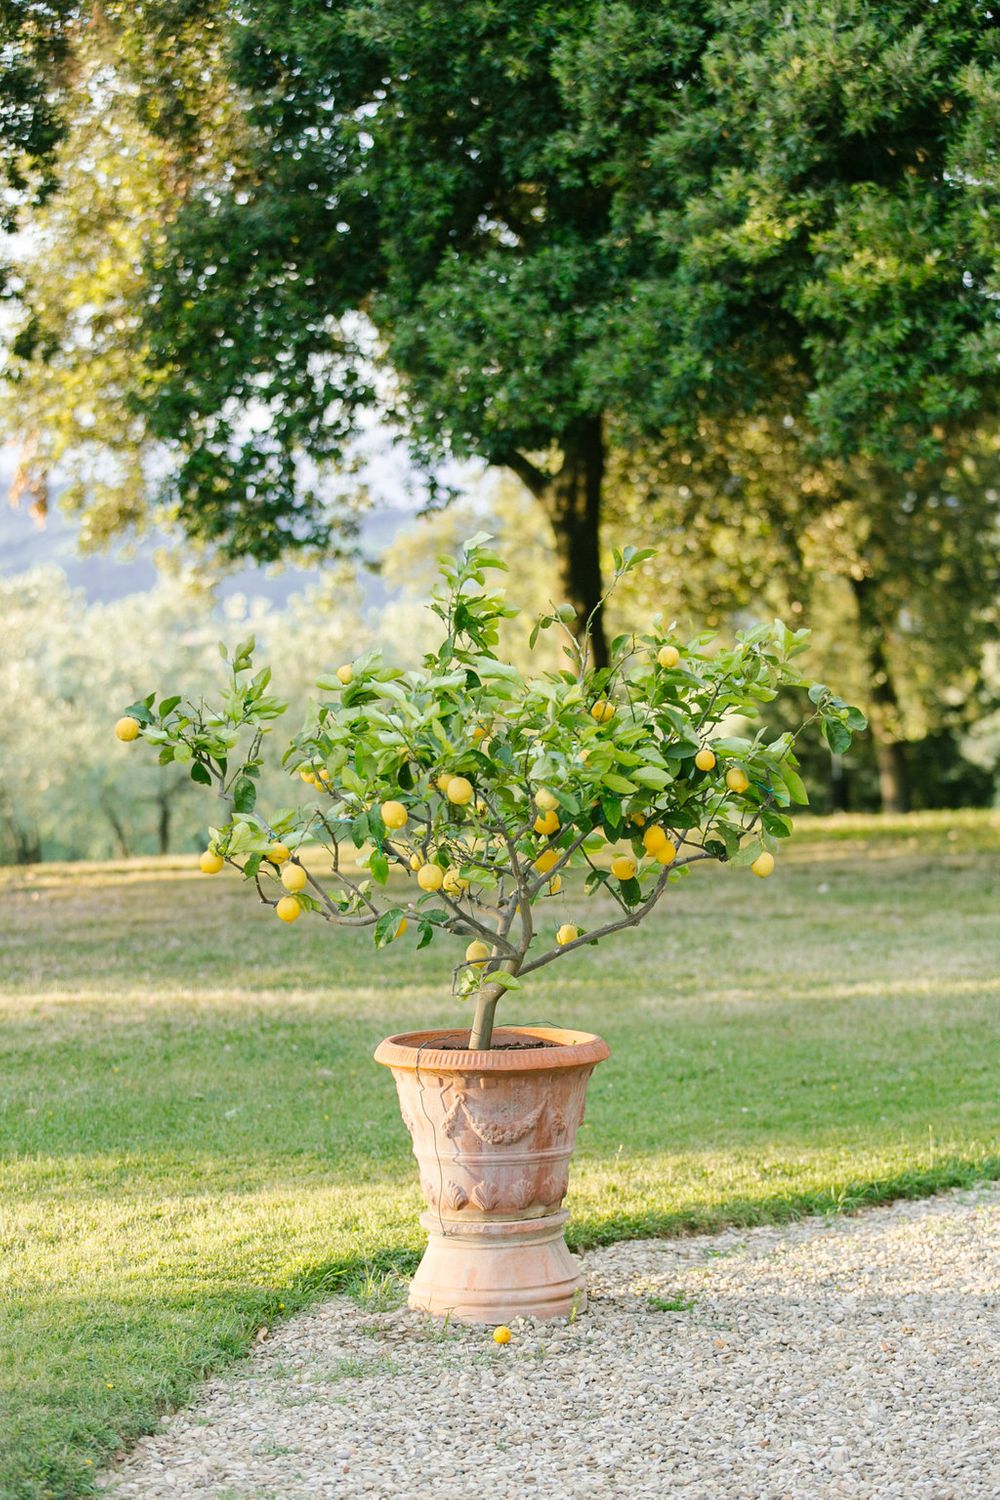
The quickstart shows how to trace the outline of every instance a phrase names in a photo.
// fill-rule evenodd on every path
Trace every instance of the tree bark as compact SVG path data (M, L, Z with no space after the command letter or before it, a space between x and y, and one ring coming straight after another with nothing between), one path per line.
M107 798L102 798L102 808L113 830L120 857L125 858L131 858L131 851L128 836L125 828L114 807Z
M171 811L167 790L161 790L158 796L158 816L157 820L158 850L161 855L168 853L170 845Z
M503 462L519 476L546 511L554 532L561 601L569 602L577 612L572 631L581 642L589 620L591 666L603 667L608 664L608 648L603 619L603 585L600 555L600 533L605 457L602 417L596 416L578 420L563 434L560 444L563 457L561 468L553 475L545 472L518 453L506 455Z
M910 809L909 777L905 746L898 733L899 701L892 679L886 645L886 632L877 610L877 581L871 578L851 580L857 607L860 632L871 684L870 726L878 775L881 809L885 813L903 813Z

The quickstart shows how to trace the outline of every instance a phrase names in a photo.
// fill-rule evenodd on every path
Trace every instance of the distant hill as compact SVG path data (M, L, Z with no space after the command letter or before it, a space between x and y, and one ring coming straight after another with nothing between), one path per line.
M62 567L72 587L82 588L90 601L106 601L149 589L158 577L152 554L165 543L161 536L150 537L129 548L120 547L107 553L81 554L77 546L78 527L55 505L41 529L23 509L10 507L6 499L10 473L0 464L0 575L15 574L48 562ZM283 603L291 594L299 593L320 577L320 570L288 567L272 575L262 568L245 567L225 577L218 588L221 597L242 593ZM372 512L362 529L365 554L376 557L399 528L412 522L413 510L406 506L380 508ZM366 574L361 579L369 603L377 604L383 596L378 580Z

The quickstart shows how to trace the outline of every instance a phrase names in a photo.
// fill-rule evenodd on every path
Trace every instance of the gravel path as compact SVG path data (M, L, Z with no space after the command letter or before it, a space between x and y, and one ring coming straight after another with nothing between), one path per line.
M1000 1495L1000 1187L987 1186L845 1218L677 1240L621 1244L588 1254L592 1309L573 1324L514 1324L514 1342L500 1349L483 1330L442 1329L410 1311L374 1312L339 1298L293 1320L261 1344L251 1360L206 1388L196 1405L167 1420L160 1434L145 1439L102 1483L114 1500L304 1500L310 1497L470 1500L474 1497L700 1497L704 1500L850 1496L969 1500Z

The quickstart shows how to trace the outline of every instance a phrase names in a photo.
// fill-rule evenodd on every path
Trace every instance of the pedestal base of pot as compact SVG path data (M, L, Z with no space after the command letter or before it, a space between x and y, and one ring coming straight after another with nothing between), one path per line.
M428 1246L410 1287L409 1306L464 1323L498 1325L520 1316L558 1318L581 1312L586 1306L585 1280L563 1237L568 1215L564 1210L539 1218L502 1222L443 1222L433 1210L422 1214L420 1223L428 1232Z

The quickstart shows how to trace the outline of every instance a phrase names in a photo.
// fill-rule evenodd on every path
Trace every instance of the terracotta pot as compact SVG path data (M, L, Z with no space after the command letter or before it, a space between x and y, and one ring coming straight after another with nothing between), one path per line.
M428 1208L421 1218L429 1243L411 1286L409 1305L465 1322L496 1324L521 1314L558 1318L586 1305L584 1280L563 1239L567 1214L562 1208L575 1134L583 1118L586 1084L595 1065L609 1056L609 1047L596 1035L545 1027L497 1028L494 1044L532 1036L552 1045L516 1050L469 1051L440 1045L467 1040L468 1032L427 1031L394 1036L380 1043L374 1058L391 1069L396 1083L403 1119L410 1133Z

